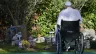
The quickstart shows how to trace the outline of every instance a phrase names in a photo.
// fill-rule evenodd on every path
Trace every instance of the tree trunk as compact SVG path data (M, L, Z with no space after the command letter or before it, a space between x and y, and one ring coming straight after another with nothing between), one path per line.
M15 20L11 11L7 5L7 7L9 12L13 22L13 25L17 26L18 24L18 20L16 18Z
M27 27L23 24L22 28L21 29L22 35L22 39L27 39Z
M22 37L23 39L27 39L27 28L23 23L22 29L21 27ZM14 26L18 26L18 20L16 19L14 19L13 15L9 8L10 7L7 7L9 12L12 19L13 23Z

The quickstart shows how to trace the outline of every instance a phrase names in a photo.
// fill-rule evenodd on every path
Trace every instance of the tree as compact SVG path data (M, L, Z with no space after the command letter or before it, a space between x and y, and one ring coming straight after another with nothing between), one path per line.
M22 29L23 36L26 38L27 34L26 34L27 32L28 21L30 20L30 18L32 18L32 14L35 12L35 7L37 3L41 2L42 0L4 0L0 3L2 7L1 8L2 9L3 13L6 13L6 15L3 16L6 16L6 18L9 18L10 19L10 22L12 20L12 23L11 24L15 26L18 26L18 25L23 25L23 29ZM7 15L7 16L6 15Z
M33 30L31 30L31 29L33 22L34 14L35 12L38 16L38 18L35 23L36 24L40 27L40 30L37 32L42 34L42 36L44 36L49 35L47 34L51 31L54 31L54 25L56 25L57 18L59 13L63 8L64 10L64 4L66 0L2 0L0 4L0 9L3 13L4 17L6 14L6 18L9 19L11 19L7 21L9 21L12 25L24 25L25 28L21 30L27 31L28 30L31 34ZM96 1L94 0L68 0L72 2L72 6L75 8L79 9L80 10L83 17L83 24L84 22L86 29L87 27L89 28L94 27L95 28L95 24L94 21L95 23L95 17L96 13L95 15L96 11L95 12L96 7L94 6L96 6L95 2L96 4ZM87 22L88 21L92 22L87 25ZM26 33L28 32L25 32L24 35L26 37L25 33ZM94 16L94 17L90 17L90 16ZM12 20L13 23L11 23L11 21ZM90 26L88 26L88 25L92 25ZM94 23L94 25L93 27L93 25Z

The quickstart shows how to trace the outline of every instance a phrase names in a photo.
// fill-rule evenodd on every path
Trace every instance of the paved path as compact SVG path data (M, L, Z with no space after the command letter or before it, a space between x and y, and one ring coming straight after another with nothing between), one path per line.
M29 53L0 53L1 54L56 54L56 52L31 52ZM84 54L96 54L96 52L84 52ZM63 52L63 54L75 54L72 52Z

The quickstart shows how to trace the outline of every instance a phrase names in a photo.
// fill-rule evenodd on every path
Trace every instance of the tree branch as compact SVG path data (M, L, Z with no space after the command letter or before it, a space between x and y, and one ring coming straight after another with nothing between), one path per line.
M16 24L15 21L15 20L11 11L9 7L8 6L7 4L7 8L9 12L14 24Z
M80 9L80 11L81 11L83 7L88 0L87 1L85 0L85 1Z

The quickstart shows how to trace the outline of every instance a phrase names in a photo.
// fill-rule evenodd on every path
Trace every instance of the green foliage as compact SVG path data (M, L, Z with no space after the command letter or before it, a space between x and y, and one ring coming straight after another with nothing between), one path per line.
M68 0L72 2L72 7L77 9L81 11L86 2L89 2L89 0Z
M54 31L54 28L56 24L58 14L61 10L62 9L64 4L64 0L56 0L58 1L52 0L46 0L48 1L43 0L43 2L41 2L41 3L37 5L37 10L36 11L39 15L39 17L37 21L37 25L41 26L40 27L39 33L40 32L42 36L48 36L48 35L50 31Z
M43 13L43 15L39 17L37 24L40 26L40 30L39 31L41 33L42 36L48 36L48 35L50 31L53 31L54 29L53 29L54 28L54 24L52 24L52 22L49 17L48 18L46 17L47 14L46 13ZM49 18L49 19L48 19Z
M10 23L8 24L14 24L13 22L17 21L17 25L18 24L20 25L25 24L25 27L26 25L29 33L34 33L37 37L38 32L39 33L43 36L48 36L48 34L50 31L54 31L54 27L56 24L57 18L59 13L63 8L64 10L64 5L65 1L68 1L66 0L2 0L0 3L0 9L1 13L0 11L0 16L2 16L6 17L6 22L5 20L6 24ZM96 26L96 19L95 21L96 16L95 18L96 14L96 0L68 0L72 2L72 6L75 8L79 9L81 11L83 19L83 22L85 26L83 27L88 28L92 28L96 29L95 24ZM30 28L32 28L33 20L33 13L36 12L39 16L37 20L38 21L34 23L40 27L40 29L35 30L35 31Z
M21 42L23 47L26 48L28 48L30 44L27 40L22 40Z
M85 28L91 28L95 30L96 30L96 10L95 12L96 8L96 0L88 0L88 3L87 1L81 11L83 16L83 23Z
M87 12L88 14L91 13L96 13L95 9L96 11L96 0L88 0L88 2L86 2L82 10L82 12Z
M57 18L59 13L63 8L64 10L64 4L66 0L56 0L58 1L54 0L46 0L48 1L43 0L43 2L42 2L36 6L36 13L40 14L39 15L39 17L37 21L37 25L41 26L40 27L39 33L40 32L42 36L47 36L50 31L54 31L54 27L56 24ZM96 25L95 20L96 22L95 17L95 12L94 12L96 8L95 7L95 3L96 1L94 0L91 1L87 0L69 0L72 2L72 6L77 9L81 10L82 16L83 18L83 22L85 26L83 27L88 28L94 28L95 30L95 23ZM93 10L92 8L93 6Z
M92 13L89 14L85 13L85 18L84 16L83 22L85 26L85 28L89 28L96 29L96 14Z

